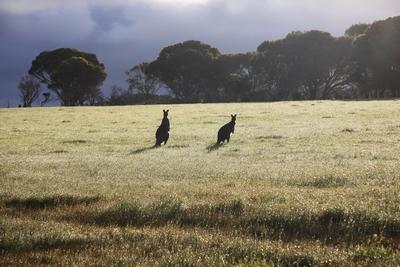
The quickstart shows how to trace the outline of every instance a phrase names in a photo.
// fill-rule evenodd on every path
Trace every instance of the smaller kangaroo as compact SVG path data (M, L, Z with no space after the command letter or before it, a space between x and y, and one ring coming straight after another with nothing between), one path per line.
M165 146L166 145L169 138L170 122L169 124L168 114L169 110L163 110L163 118L161 124L158 128L155 135L156 137L156 141L155 146L161 146L161 144L163 141Z
M229 144L229 142L231 132L233 135L234 131L235 123L237 114L233 115L231 113L231 121L220 128L218 132L218 137L217 144L223 143L226 139Z

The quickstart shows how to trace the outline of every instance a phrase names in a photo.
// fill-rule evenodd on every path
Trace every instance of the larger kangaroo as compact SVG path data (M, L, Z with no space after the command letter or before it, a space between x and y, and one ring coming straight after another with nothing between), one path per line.
M155 146L160 146L163 141L165 146L166 145L169 138L170 122L169 124L168 114L169 110L163 110L163 118L161 124L158 128L156 132L156 141Z
M223 126L219 129L218 134L217 144L221 144L220 143L225 141L226 139L229 144L229 142L231 132L233 135L234 131L235 123L237 114L233 115L231 113L231 121Z

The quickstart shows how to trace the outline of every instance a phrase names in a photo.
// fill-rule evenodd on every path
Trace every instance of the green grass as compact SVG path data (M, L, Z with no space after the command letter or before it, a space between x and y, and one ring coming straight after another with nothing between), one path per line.
M339 101L297 102L238 104L205 104L158 106L0 109L0 265L134 265L197 266L211 265L324 266L400 266L400 101L343 102ZM154 148L154 135L165 108L170 108L170 139L166 147ZM230 120L230 113L238 113L236 128L229 144L215 145L218 128Z

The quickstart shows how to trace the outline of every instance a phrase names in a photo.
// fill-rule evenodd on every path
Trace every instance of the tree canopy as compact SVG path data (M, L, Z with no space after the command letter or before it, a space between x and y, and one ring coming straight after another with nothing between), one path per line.
M360 35L365 33L365 32L368 28L370 25L371 24L360 23L359 24L355 24L350 27L345 31L345 35L346 37L355 38Z
M335 88L347 82L349 76L344 72L350 56L351 42L344 38L334 38L329 33L318 31L309 31L307 32L293 32L289 34L282 40L263 42L258 48L257 60L255 62L259 73L259 77L263 77L265 87L269 92L273 99L295 99L299 98L306 99L328 98L332 95Z
M62 48L57 50L41 52L32 63L29 73L36 77L52 91L55 93L63 105L81 105L92 97L91 93L94 92L98 93L95 88L99 87L106 78L105 66L99 62L96 55L69 48Z
M158 77L164 84L166 84L176 98L181 101L188 102L195 102L205 100L208 95L212 95L216 89L217 78L216 71L216 61L221 54L217 49L210 46L199 41L190 40L185 42L166 47L160 53L157 59L150 64L148 72Z
M137 90L138 94L143 94L145 98L149 100L151 96L156 94L162 85L159 79L154 75L149 72L149 63L145 62L142 62L129 70L125 73L128 77L127 81L129 86L129 90L130 90L132 94L132 90Z
M358 80L362 86L370 89L369 94L373 93L375 97L384 97L388 92L393 97L400 97L400 17L394 17L382 21L378 21L374 23L366 30L364 34L358 36L354 42L355 47L354 51L355 59L358 64Z
M321 99L371 97L373 91L380 91L373 96L382 97L389 89L392 97L400 96L399 67L400 42L399 25L400 16L371 24L357 24L350 27L342 37L333 37L330 33L314 30L302 32L291 32L283 39L262 42L258 47L256 52L240 54L222 54L215 48L199 41L192 40L172 45L162 49L157 59L152 62L147 66L147 73L159 79L171 92L177 102L263 101L270 101L300 99ZM139 67L131 69L138 71Z

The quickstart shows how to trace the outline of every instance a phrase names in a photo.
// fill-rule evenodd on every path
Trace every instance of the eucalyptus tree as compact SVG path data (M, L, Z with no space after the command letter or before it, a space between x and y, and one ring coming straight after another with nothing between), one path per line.
M51 51L45 51L39 54L33 61L29 73L39 79L40 82L46 85L49 90L55 93L62 105L70 106L75 105L82 105L91 98L93 92L98 93L97 89L107 77L105 70L104 64L100 63L96 55L69 48L62 48Z

